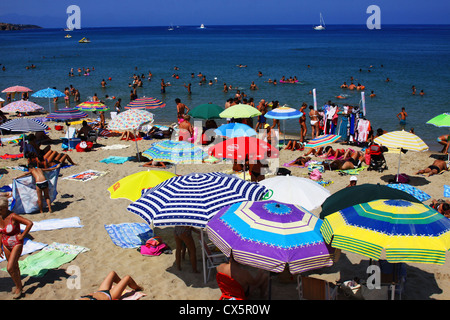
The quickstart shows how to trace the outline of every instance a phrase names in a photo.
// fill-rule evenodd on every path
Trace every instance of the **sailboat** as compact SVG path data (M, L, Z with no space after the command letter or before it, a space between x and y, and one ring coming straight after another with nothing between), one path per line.
M321 12L320 15L320 23L319 25L314 27L314 30L325 30L325 23L323 19Z
M92 42L88 39L84 37L80 40L79 39L79 43L89 43Z
M174 29L173 24L171 24L171 25L168 29L169 31L173 31Z
M205 24L201 24L200 29L204 29L207 28L203 25Z

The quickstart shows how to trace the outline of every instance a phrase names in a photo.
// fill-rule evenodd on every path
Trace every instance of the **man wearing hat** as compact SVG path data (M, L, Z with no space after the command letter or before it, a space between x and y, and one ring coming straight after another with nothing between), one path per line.
M355 176L351 176L350 178L350 182L348 186L346 187L349 187L356 186L357 182L357 177Z

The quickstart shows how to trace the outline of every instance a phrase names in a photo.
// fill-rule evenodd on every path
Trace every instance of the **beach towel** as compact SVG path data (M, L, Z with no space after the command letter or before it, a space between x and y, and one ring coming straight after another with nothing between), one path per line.
M444 185L444 197L450 197L450 186L446 185Z
M103 172L94 170L89 170L76 174L63 178L63 179L67 180L71 180L84 182L92 180L107 174L107 172Z
M311 164L318 163L318 162L313 160L306 162L304 166L296 164L295 163L296 159L294 160L293 160L287 163L283 164L284 167L291 167L306 168Z
M42 243L31 240L29 238L25 238L24 241L24 243L22 251L21 256L40 250L47 246L47 244ZM5 256L4 258L0 258L0 262L2 262L6 260Z
M14 202L13 211L18 214L30 213L39 212L39 209L37 201L36 184L34 179L31 175L27 176L13 180L12 187L12 195ZM57 181L60 170L59 168L51 171L45 171L44 174L46 178L49 183L49 189L50 201L53 202L57 195ZM43 201L43 206L46 207L46 202Z
M326 187L334 183L332 180L319 180L321 181L317 181L317 183L324 187Z
M79 217L70 217L72 218L58 219L51 219L39 221L33 221L33 225L30 231L31 232L42 231L46 231L59 229L66 228L80 228L84 226L82 225ZM21 225L21 231L25 230L25 225Z
M102 160L100 160L100 162L109 164L112 163L118 164L122 164L126 162L134 159L134 157L127 157L115 156L111 156Z
M1 155L0 158L3 159L12 159L23 158L23 153L19 153L21 154L9 154Z
M365 169L367 167L362 167L358 168L345 170L337 170L335 171L339 172L343 174L354 175L359 175L359 172Z
M115 150L124 149L129 147L128 145L116 144L108 146L100 147L100 149L107 150Z
M143 223L125 223L121 224L113 224L104 226L107 232L114 244L120 247L125 248L136 248L146 243L147 240L153 237L153 232L147 224Z

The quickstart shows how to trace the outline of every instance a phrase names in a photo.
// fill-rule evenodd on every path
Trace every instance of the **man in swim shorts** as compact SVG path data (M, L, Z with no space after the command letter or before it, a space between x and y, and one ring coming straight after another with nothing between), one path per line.
M402 129L404 129L404 128L406 124L406 120L407 114L404 107L402 107L401 112L397 114L397 118L399 119L399 123Z
M432 175L439 174L440 172L448 170L448 169L446 161L437 159L437 160L434 161L433 164L424 169L418 171L416 174L427 174L428 177Z
M258 117L257 125L256 126L255 131L258 131L259 128L264 128L264 124L266 123L266 119L264 115L267 113L267 106L264 99L263 100L262 98L257 107L258 111L262 112L261 113Z

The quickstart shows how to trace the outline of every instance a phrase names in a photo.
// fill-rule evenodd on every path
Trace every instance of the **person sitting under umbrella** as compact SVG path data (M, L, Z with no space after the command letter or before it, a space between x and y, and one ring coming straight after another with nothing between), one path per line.
M427 174L428 177L432 175L438 174L442 172L443 171L447 171L448 169L446 161L437 159L433 162L433 164L429 166L428 167L418 171L416 174Z
M441 152L445 154L446 152L447 154L450 144L450 134L445 135L439 136L437 140L439 144L443 145L444 146Z
M268 285L269 277L267 272L265 272L261 269L259 269L255 277L247 270L241 267L239 263L235 261L232 254L231 254L228 262L220 264L216 269L218 273L219 272L227 275L237 281L242 287L245 293L246 297L250 297L256 289L260 291L260 298L267 298L268 290Z

